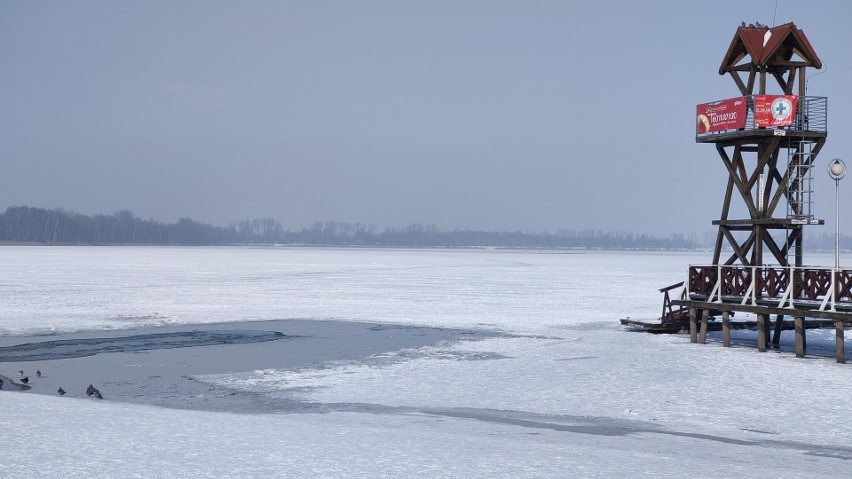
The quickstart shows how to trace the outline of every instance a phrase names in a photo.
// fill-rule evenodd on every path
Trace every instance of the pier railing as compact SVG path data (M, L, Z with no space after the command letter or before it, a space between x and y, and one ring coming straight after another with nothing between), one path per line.
M786 126L766 128L757 126L755 119L755 102L754 95L744 97L746 101L746 115L744 124L739 129L718 131L712 132L696 133L696 139L706 139L717 135L739 131L777 130L826 133L827 129L827 97L806 96L798 97L798 105L791 124Z
M852 309L852 269L809 267L704 265L703 266L690 265L684 296L691 299L698 299L709 302L738 302L742 304L761 305L776 303L778 307L811 307L823 311L836 311L838 307L845 309Z

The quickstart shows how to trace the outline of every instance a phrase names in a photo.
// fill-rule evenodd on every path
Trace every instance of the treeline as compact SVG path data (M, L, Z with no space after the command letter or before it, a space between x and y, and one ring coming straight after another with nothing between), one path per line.
M817 234L805 234L804 241L805 248L809 251L820 252L833 252L835 248L835 233L823 233ZM841 234L839 238L839 247L840 251L852 251L852 236Z
M153 220L144 220L125 210L109 215L100 215L89 216L59 209L46 209L22 206L7 208L4 214L0 214L0 241L13 242L29 242L47 244L185 244L190 245L227 244L235 241L228 228L221 228L197 222L187 218L182 218L174 224L166 224Z
M125 210L109 215L84 215L60 209L47 209L18 206L8 208L0 216L0 242L51 244L125 244L204 245L262 244L409 247L473 247L478 246L532 248L576 248L622 250L688 250L699 246L695 238L677 234L661 237L625 232L606 232L594 230L571 231L561 230L555 233L501 232L462 230L442 231L435 225L414 224L399 228L386 228L380 231L374 225L340 222L315 222L310 227L295 231L286 231L278 221L268 218L239 221L224 227L214 226L183 218L170 225L151 219L142 219Z

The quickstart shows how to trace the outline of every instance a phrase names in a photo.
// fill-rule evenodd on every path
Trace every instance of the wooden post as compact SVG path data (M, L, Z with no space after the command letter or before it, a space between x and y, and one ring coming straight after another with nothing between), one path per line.
M767 334L767 330L766 326L767 320L767 315L763 314L757 314L757 333L758 352L766 352Z
M836 333L836 359L837 363L845 363L845 355L844 332L844 321L835 321Z
M729 311L723 311L722 327L723 339L723 347L730 347L730 315Z
M804 321L804 317L796 317L794 321L795 325L795 349L797 358L804 358L806 350L806 331Z
M777 349L780 344L780 338L782 331L783 327L784 315L782 314L777 314L776 320L772 342L773 346Z
M772 327L771 322L771 316L768 314L764 314L764 328L765 332L764 337L764 346L768 349L770 344L770 340Z
M699 340L699 344L706 344L706 339L708 327L708 319L710 312L707 308L702 310Z
M690 338L690 343L697 343L697 329L696 308L693 307L689 309L689 316Z

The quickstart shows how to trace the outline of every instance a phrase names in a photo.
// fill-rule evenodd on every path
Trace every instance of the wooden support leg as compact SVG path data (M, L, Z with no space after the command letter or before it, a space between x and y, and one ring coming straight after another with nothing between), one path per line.
M708 327L708 323L709 315L710 311L706 309L702 310L700 329L699 340L699 344L706 344L706 339Z
M767 320L767 315L763 314L757 314L757 320L758 352L766 352L767 334L767 330L766 326Z
M765 332L764 337L764 346L767 350L769 348L772 328L771 321L771 316L767 313L764 318L764 328Z
M845 363L845 355L844 332L844 321L835 321L836 333L836 359L837 363Z
M697 343L697 327L696 308L689 308L689 313L690 341L693 343Z
M722 324L723 342L723 347L730 347L730 314L728 311L724 311L723 314Z
M804 317L796 317L794 321L795 323L795 342L796 358L805 358L806 342L806 331L804 321Z
M784 315L782 314L777 315L773 336L772 341L773 346L777 349L780 343L780 339L782 331L784 319Z

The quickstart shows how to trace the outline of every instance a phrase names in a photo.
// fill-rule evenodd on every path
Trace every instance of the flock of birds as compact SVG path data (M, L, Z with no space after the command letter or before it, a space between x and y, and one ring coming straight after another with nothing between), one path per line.
M99 399L103 399L103 397L99 390L90 384L85 391L87 396L92 397ZM20 382L26 385L29 385L30 380L29 376L25 376L24 372L21 368L18 372ZM61 396L66 394L66 392L62 387L58 387L57 393ZM37 369L35 374L36 378L41 378L42 374L40 370ZM2 389L2 380L0 380L0 389Z

